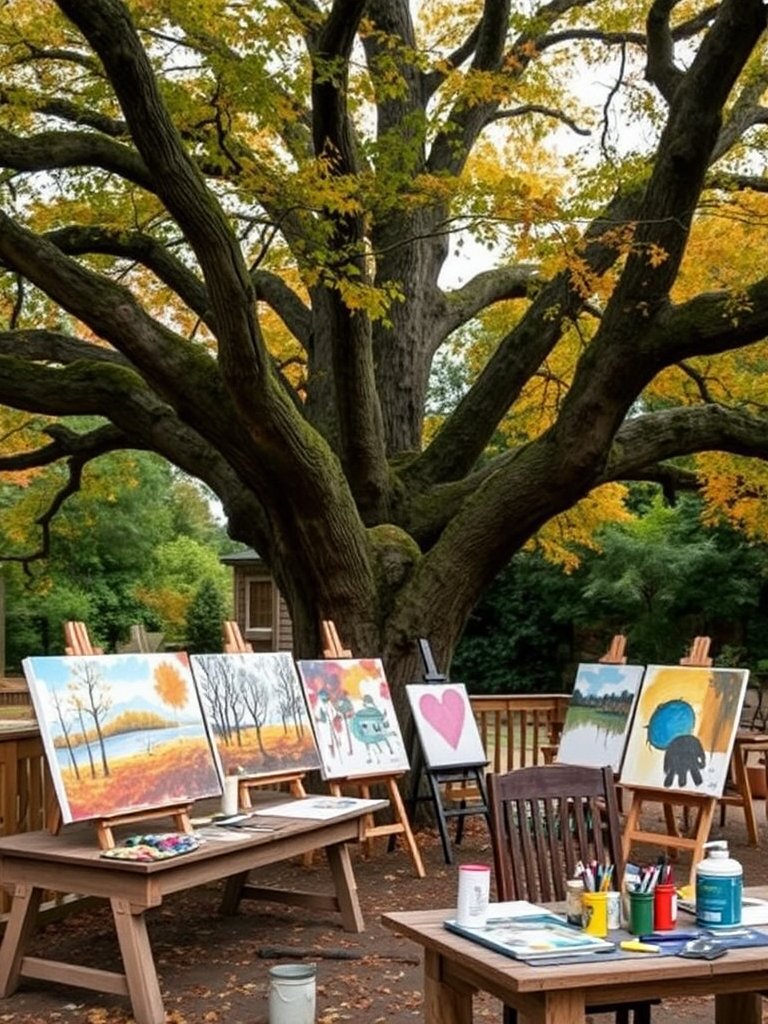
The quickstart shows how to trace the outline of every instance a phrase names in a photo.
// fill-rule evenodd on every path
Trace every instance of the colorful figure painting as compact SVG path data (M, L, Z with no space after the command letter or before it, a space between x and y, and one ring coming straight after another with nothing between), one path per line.
M30 657L23 664L63 822L109 817L177 805L222 793L219 770L186 654L127 654L103 656Z
M381 662L377 659L314 660L298 661L298 668L306 696L321 762L321 770L325 780L404 771L410 767Z
M620 780L622 785L632 788L654 788L721 796L727 778L732 749L741 713L749 675L747 669L710 668L683 666L648 666L639 693L626 747Z
M436 683L432 684L413 684L406 687L414 721L426 764L432 769L460 765L481 765L488 761L464 684L456 683Z
M645 668L641 666L596 663L578 665L573 691L563 726L556 759L558 763L595 767L610 765L616 773L620 769L633 709Z
M316 769L320 764L301 686L291 654L283 653L248 653L192 655L191 664L211 733L225 774L239 774L256 777L287 771Z

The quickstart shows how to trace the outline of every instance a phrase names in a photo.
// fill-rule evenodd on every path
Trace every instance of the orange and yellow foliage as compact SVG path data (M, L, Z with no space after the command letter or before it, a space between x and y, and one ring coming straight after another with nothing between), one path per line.
M155 691L163 702L176 709L181 709L186 705L189 696L187 682L178 667L169 662L164 661L156 667L154 672L155 680Z

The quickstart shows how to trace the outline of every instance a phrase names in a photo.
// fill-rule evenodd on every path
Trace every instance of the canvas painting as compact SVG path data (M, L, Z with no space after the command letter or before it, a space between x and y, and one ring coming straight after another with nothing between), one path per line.
M251 777L259 777L280 772L317 769L320 764L301 686L292 657L288 652L275 653L247 653L192 655L191 664L211 733L225 774L241 774Z
M648 666L639 693L626 747L620 782L630 788L653 788L695 793L718 797L722 794L727 777L733 745L741 713L749 675L746 669L711 668L684 666Z
M416 729L427 766L431 768L486 764L487 758L464 684L457 683L410 684L406 688Z
M298 668L308 705L321 762L321 771L326 780L404 771L410 766L381 661L377 659L328 659L313 661L298 661Z
M615 773L620 770L633 709L644 671L644 666L594 663L578 665L574 687L564 721L556 759L558 763L594 767L611 766Z
M31 657L24 660L23 666L34 707L63 823L109 817L188 803L197 799L222 794L219 770L186 654L127 654L91 656Z

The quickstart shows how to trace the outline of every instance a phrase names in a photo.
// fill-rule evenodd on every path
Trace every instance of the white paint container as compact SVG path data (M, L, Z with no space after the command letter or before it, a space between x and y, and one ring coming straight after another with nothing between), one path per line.
M222 813L228 815L236 815L239 811L239 777L234 775L228 775L224 777L224 784L221 808Z
M490 886L490 869L488 865L472 864L466 864L459 867L458 895L456 920L459 925L466 927L484 927L487 920Z
M316 964L285 964L276 966L270 969L269 1004L269 1024L314 1024L316 1011Z

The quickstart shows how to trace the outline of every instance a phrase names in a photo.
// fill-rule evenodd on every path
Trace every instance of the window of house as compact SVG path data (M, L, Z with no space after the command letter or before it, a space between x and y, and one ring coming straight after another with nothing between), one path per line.
M269 651L277 649L274 640L274 629L276 622L274 585L270 579L251 578L246 580L246 631L247 639L252 643L254 650Z

